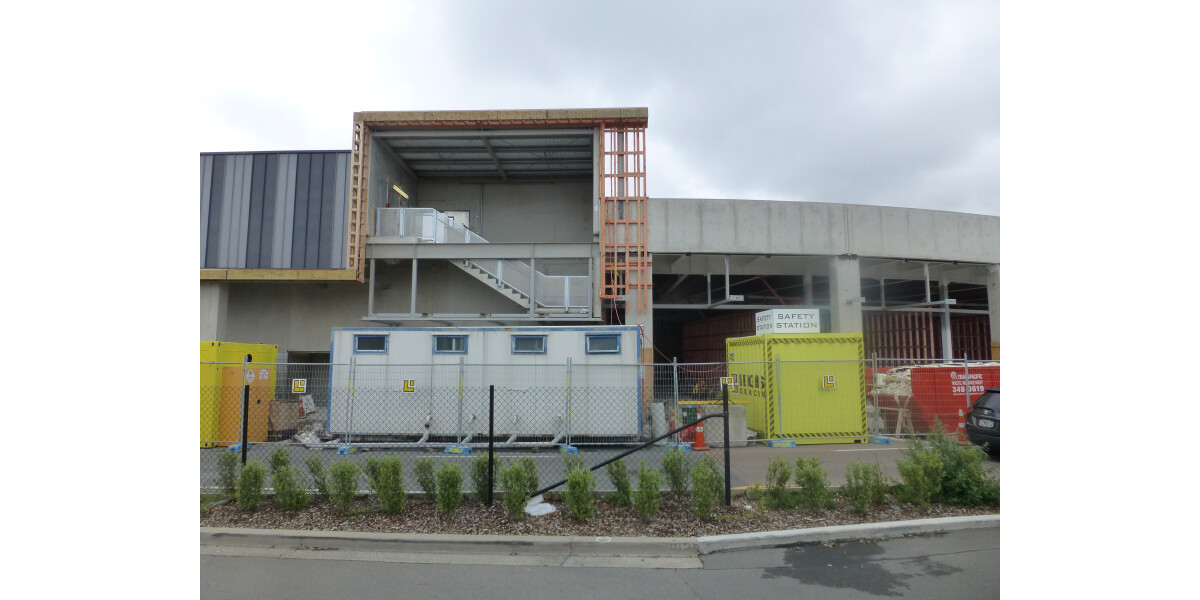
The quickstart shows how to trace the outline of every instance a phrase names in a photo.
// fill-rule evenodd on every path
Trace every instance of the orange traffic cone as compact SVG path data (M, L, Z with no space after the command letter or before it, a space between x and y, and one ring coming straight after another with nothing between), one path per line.
M692 448L693 451L708 451L711 449L706 445L704 431L704 423L700 422L695 427L696 432L695 437L696 441Z

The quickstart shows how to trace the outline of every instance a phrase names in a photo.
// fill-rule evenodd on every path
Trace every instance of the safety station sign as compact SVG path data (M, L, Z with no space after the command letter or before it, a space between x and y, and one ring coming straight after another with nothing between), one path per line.
M755 335L770 334L788 334L821 333L820 309L771 309L755 313Z

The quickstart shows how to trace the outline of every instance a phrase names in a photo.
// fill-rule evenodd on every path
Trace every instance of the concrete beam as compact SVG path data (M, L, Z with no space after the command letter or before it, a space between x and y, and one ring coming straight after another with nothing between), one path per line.
M437 244L415 243L409 238L397 238L373 237L367 246L366 257L380 259L521 259L535 258L544 259L566 258L581 259L592 258L598 251L596 245L583 243L531 243Z

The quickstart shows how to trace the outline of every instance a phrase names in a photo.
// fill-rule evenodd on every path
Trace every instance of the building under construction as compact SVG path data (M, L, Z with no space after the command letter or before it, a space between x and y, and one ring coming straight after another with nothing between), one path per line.
M999 359L999 217L905 208L826 203L650 197L648 189L648 108L594 109L354 113L349 150L203 153L200 157L200 250L201 340L274 344L286 362L330 362L330 331L343 327L454 327L556 325L638 325L643 329L642 362L724 362L725 338L754 335L754 312L789 307L819 309L822 332L863 334L867 353L882 357Z

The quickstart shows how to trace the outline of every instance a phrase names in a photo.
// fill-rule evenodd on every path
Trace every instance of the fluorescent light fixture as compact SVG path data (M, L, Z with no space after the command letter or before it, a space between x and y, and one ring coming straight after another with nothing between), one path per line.
M409 195L396 185L392 184L392 189L404 198L409 200Z

